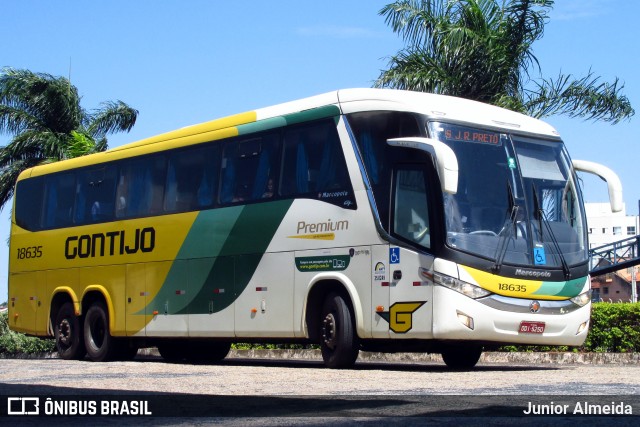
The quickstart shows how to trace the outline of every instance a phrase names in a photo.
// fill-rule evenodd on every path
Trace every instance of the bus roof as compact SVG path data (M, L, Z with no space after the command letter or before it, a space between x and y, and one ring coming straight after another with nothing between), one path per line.
M396 105L398 110L415 112L423 114L434 120L453 121L475 125L505 129L511 132L533 134L559 140L559 133L550 125L540 120L513 111L476 101L450 96L418 92L387 89L345 89L337 92L341 108L344 113L374 109L392 109L391 105Z
M20 179L30 176L36 176L153 152L159 150L210 141L240 135L242 127L255 130L278 127L288 123L310 119L317 115L310 112L320 109L319 116L324 116L361 111L391 110L416 112L436 120L461 122L481 126L507 129L511 131L544 136L557 140L560 136L553 127L541 121L516 112L470 100L443 95L388 89L343 89L230 116L186 127L120 146L103 152L59 162L39 166L25 171L21 174ZM322 107L333 107L328 109Z

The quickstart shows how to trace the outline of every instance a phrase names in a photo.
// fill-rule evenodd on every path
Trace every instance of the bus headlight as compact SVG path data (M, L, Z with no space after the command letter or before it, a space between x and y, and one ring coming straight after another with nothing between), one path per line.
M593 291L590 290L570 299L570 301L579 306L582 307L586 305L591 301L591 296L592 292Z
M480 298L491 294L491 292L472 284L455 278L450 276L438 273L434 273L434 282L437 284L453 290L473 299Z

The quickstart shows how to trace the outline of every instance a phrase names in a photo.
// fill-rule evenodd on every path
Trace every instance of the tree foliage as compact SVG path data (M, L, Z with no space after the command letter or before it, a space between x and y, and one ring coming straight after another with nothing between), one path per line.
M398 0L379 11L389 26L404 39L406 46L390 59L389 68L381 73L374 86L436 93L462 97L496 105L539 118L555 114L616 123L633 115L634 111L628 99L622 94L623 84L616 78L613 83L603 82L590 71L585 77L576 78L571 75L560 74L556 79L539 78L541 70L539 62L533 52L533 43L542 38L553 0Z
M121 101L102 103L97 110L87 111L80 104L81 98L76 87L72 85L68 79L47 74L9 68L4 68L0 74L0 133L12 135L8 145L0 148L0 208L11 198L18 175L24 170L39 164L67 159L105 150L107 146L106 135L115 132L132 130L139 112Z

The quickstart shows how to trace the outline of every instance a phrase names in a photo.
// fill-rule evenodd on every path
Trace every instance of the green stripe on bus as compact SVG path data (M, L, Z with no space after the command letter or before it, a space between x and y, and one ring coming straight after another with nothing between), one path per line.
M277 128L286 126L287 123L284 117L274 117L243 125L237 126L238 134L241 135L245 135L257 132L264 131Z
M339 106L331 105L321 107L303 111L297 113L286 115L284 117L288 125L296 124L340 115L340 111Z
M216 258L220 253L225 242L242 211L242 206L219 209L201 211L196 218L182 244L168 274L157 294L144 310L137 314L149 313L156 311L169 314L178 312L186 308L191 299L200 289L204 280L206 280ZM185 291L184 296L176 297L176 292Z
M291 114L260 120L255 122L237 126L239 135L245 135L257 132L283 127L289 125L307 122L324 118L339 116L340 114L340 109L336 106L330 105Z
M586 278L582 277L580 278L574 279L564 282L543 282L539 289L532 295L545 295L571 298L580 294L584 286Z
M218 312L231 305L248 284L293 200L279 201L218 209L200 212L186 238L159 292L140 314L156 312L169 314L197 314Z
M202 285L200 291L181 314L200 314L221 311L231 305L244 290L253 276L262 258L293 201L286 200L268 203L248 205L244 207L221 251L221 256L217 258L206 280ZM219 293L215 292L224 285L225 293Z

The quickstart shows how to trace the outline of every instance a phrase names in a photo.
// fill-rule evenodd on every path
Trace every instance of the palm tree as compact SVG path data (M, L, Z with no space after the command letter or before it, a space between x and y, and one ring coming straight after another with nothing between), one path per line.
M0 74L0 132L12 135L10 142L5 146L0 148L0 210L12 196L15 184L19 174L27 168L44 163L57 161L106 150L107 146L106 134L121 131L128 131L134 126L138 112L121 101L102 103L99 109L88 112L81 107L77 88L66 78L24 70L4 68Z
M386 6L379 12L394 31L403 37L407 46L390 59L389 70L382 71L374 86L387 87L452 95L490 103L539 118L557 114L615 123L629 118L635 113L628 99L620 93L624 86L616 77L614 83L604 83L590 71L582 79L562 74L550 79L531 79L532 71L540 71L540 65L532 50L532 44L543 36L545 23L549 21L547 12L553 7L553 0L398 0Z

